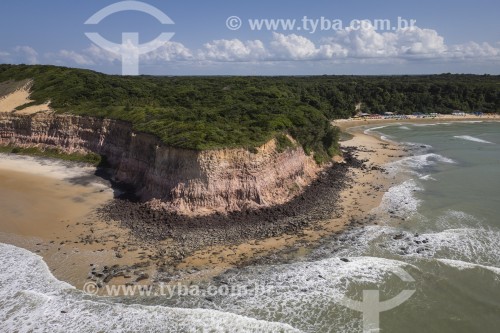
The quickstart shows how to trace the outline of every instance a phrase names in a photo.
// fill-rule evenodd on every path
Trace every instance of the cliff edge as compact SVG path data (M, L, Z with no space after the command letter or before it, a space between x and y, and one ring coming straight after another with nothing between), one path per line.
M278 149L276 140L272 140L250 152L244 148L208 150L200 151L166 147L156 136L134 131L131 124L122 121L47 112L31 114L18 114L3 111L0 115L0 145L12 145L22 147L57 148L67 153L95 153L105 156L114 171L115 180L133 185L137 194L142 200L150 202L153 207L165 209L187 215L204 215L218 212L223 213L247 209L267 207L287 202L299 193L316 178L321 169L310 156L306 155L302 148L298 145L284 149Z

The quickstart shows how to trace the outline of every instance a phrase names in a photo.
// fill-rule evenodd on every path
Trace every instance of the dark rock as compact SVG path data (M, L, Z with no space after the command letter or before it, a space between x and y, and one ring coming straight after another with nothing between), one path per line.
M395 240L399 240L404 238L405 237L404 233L399 233L393 236L394 241Z
M149 275L146 273L142 273L142 274L138 276L135 280L135 282L138 282L149 278Z
M104 283L108 283L112 280L114 276L111 274L110 274L106 276L103 280Z

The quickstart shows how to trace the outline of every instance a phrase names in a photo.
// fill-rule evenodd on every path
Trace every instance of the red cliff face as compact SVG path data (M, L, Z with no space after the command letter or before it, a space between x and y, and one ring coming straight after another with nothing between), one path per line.
M298 193L315 178L320 169L311 158L300 147L288 149L281 153L277 151L274 139L258 148L256 154L243 149L226 149L199 151L180 149L164 146L158 138L148 134L134 132L130 124L120 121L70 115L58 115L51 113L40 113L32 115L15 115L11 113L0 113L0 144L4 145L11 144L22 147L57 147L66 152L92 152L104 155L115 171L116 180L132 184L141 198L155 206L177 211L182 214L199 215L270 206L286 202Z

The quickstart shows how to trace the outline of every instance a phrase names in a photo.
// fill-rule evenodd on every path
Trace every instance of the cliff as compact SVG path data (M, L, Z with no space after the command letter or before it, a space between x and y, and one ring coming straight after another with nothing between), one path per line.
M49 112L25 115L5 112L0 114L0 144L24 147L56 147L68 153L77 152L92 152L106 156L107 160L114 170L114 179L133 185L142 200L151 202L153 206L177 211L182 214L201 215L217 212L226 212L251 208L267 207L286 202L297 194L315 178L320 169L311 157L307 156L301 147L289 148L282 152L277 151L275 139L256 149L255 153L242 149L226 149L199 151L180 149L165 146L157 137L148 134L135 132L129 123L113 120L78 116L66 114L62 115Z

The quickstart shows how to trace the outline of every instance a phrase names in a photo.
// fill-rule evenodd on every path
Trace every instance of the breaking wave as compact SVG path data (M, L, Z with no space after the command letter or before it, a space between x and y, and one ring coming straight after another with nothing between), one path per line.
M301 332L289 325L254 319L249 317L210 309L193 309L173 308L162 306L126 305L113 302L105 298L88 296L66 283L57 280L51 273L41 257L26 250L5 244L0 244L0 252L2 256L0 263L0 280L2 284L0 290L0 331L5 332L160 332L199 332L203 331L234 332Z
M466 135L462 135L460 136L454 136L454 138L462 139L465 140L474 142L490 144L494 144L494 143L489 141L478 138L472 136Z

